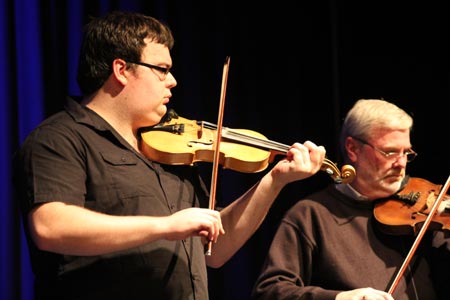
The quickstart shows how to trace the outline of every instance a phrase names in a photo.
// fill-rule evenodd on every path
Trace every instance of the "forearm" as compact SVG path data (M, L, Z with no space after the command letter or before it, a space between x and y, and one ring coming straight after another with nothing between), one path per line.
M207 258L207 264L212 267L220 267L246 242L262 223L270 208L282 189L291 182L304 179L311 176L321 169L320 167L325 156L325 149L310 142L305 142L305 146L296 142L289 150L285 158L277 163L261 180L246 193L227 207L221 211L221 218L225 231L225 235L220 237L214 247L213 255Z
M165 223L160 221L162 217L128 216L113 216L99 213L79 207L58 202L43 204L29 214L30 227L33 239L39 249L47 251L70 255L95 255L108 253L130 248L159 239L164 238L167 231Z

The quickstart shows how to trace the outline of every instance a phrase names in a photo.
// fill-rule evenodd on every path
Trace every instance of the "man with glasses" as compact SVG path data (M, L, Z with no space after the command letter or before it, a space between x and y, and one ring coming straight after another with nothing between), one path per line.
M372 99L362 99L357 101L347 114L341 130L340 145L345 163L354 166L356 173L355 179L347 185L331 185L297 202L284 216L275 235L260 275L255 284L252 297L256 300L273 299L323 299L346 300L378 299L391 300L450 300L450 241L448 231L427 231L407 269L392 293L390 288L415 240L413 235L393 235L385 233L373 217L374 201L395 195L408 183L407 164L417 157L417 153L412 148L410 137L413 121L411 116L394 104L384 100Z
M245 194L220 211L209 209L208 189L204 184L195 165L165 165L149 159L141 151L140 128L157 125L166 113L172 90L177 83L171 71L172 62L170 51L174 43L172 34L168 27L153 18L136 13L114 12L100 18L94 19L87 25L81 50L77 78L84 97L71 97L65 110L47 119L30 134L17 153L14 167L16 190L19 197L36 280L35 289L36 299L161 299L208 300L207 273L206 266L219 267L232 257L257 229L281 190L288 183L309 177L320 170L325 156L325 149L311 142L295 143L284 158L271 169ZM213 244L210 255L206 256L204 246Z
M354 139L362 143L371 147L376 151L380 153L388 160L397 160L405 155L408 163L412 161L417 157L417 153L413 150L411 149L404 152L396 151L389 151L387 152L380 149L376 147L364 140L360 138L356 137L351 137Z

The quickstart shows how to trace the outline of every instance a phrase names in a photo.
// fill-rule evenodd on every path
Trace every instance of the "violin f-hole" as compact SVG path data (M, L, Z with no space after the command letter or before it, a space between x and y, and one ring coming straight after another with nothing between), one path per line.
M189 141L187 144L188 147L193 147L194 143L195 144L199 145L198 144L202 145L209 146L213 145L213 140L208 140L210 141Z

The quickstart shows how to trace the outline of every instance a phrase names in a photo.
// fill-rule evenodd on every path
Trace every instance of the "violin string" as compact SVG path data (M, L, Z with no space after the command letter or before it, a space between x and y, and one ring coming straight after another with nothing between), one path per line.
M232 129L224 128L224 133L222 136L236 141L246 143L250 145L255 145L266 149L279 151L283 153L287 153L289 146L284 144L269 140L257 137L247 134L238 132Z
M232 140L236 142L244 143L253 146L258 146L267 150L276 150L285 153L287 152L290 146L274 141L265 139L251 135L246 133L239 132L235 129L233 129L226 127L222 127L222 137ZM209 129L215 129L218 127L214 124L209 122L203 121L203 125Z

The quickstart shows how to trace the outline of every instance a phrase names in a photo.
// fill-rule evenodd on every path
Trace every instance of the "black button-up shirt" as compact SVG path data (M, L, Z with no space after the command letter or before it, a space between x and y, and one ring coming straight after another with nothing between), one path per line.
M16 155L15 164L15 183L24 217L36 205L53 201L82 206L92 210L111 215L136 215L163 216L188 207L207 206L208 194L195 166L168 166L152 162L136 151L104 120L94 112L69 98L66 109L45 120L29 135ZM36 298L80 299L208 299L206 266L203 246L199 237L179 241L160 240L142 246L111 254L94 256L70 256L40 251L29 238L33 270L36 276Z

